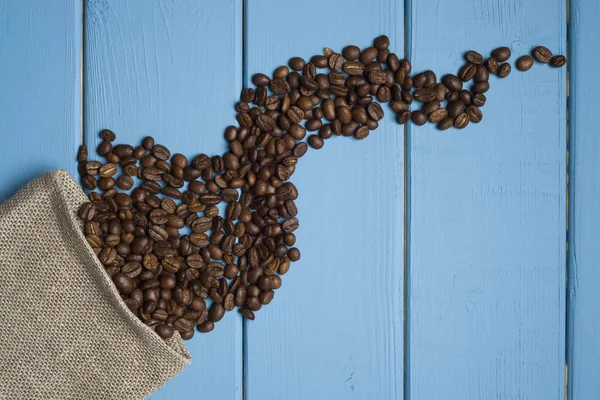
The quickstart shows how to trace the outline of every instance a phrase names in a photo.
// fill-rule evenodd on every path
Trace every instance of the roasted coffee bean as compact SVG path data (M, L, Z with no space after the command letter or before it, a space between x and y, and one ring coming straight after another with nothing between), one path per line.
M534 58L538 61L542 63L549 63L553 56L552 52L547 48L543 46L538 46L533 49L532 54Z
M460 71L459 70L459 75L460 79L464 82L467 82L471 80L474 76L476 72L477 66L473 62L462 67Z
M115 140L116 140L116 134L112 131L108 129L103 129L99 134L100 138L107 141L112 142Z
M384 112L381 106L377 103L372 103L367 106L367 112L370 118L376 121L378 121L382 119L384 115Z
M446 91L447 89L446 85L442 83L439 83L435 85L433 89L436 93L436 100L440 102L444 100L446 95ZM459 81L462 87L462 82Z
M483 115L479 108L473 105L468 105L465 111L467 115L468 115L471 122L475 123L479 123L482 119Z
M174 330L170 325L162 323L163 324L158 324L155 329L156 333L162 338L164 339L168 339L172 337L174 333Z
M209 318L211 321L216 322L220 321L223 317L225 313L225 310L222 304L218 303L214 303L210 309L209 314Z
M465 59L471 63L474 64L481 64L483 60L482 57L482 55L475 51L471 50L472 51L468 51L465 55Z
M101 156L105 156L110 152L112 151L112 147L113 147L110 141L106 140L104 140L98 145L97 150L97 154Z
M449 112L445 109L441 108L429 114L429 121L433 123L438 123L447 118Z
M449 102L447 106L448 116L453 119L457 117L464 111L465 105L463 102L457 100L455 101Z
M454 122L454 120L453 119L448 117L444 119L438 123L437 128L440 130L446 130L453 126Z
M489 79L489 72L487 68L483 65L477 65L476 70L476 72L474 76L474 80L477 82L487 82Z
M422 107L422 111L426 113L426 114L430 114L439 109L441 106L439 101L435 100L427 103Z
M500 47L492 51L492 56L499 62L504 62L508 60L511 56L511 50L507 47Z
M84 221L91 221L94 217L96 213L96 209L94 203L90 202L86 202L81 205L78 211L78 217Z
M465 128L468 124L470 120L468 115L466 113L462 113L457 117L456 118L454 122L454 126L459 129L461 129Z
M517 60L517 67L519 70L524 72L529 70L533 65L534 62L532 57L528 55L524 55Z
M446 87L448 90L453 91L458 91L462 90L463 84L461 80L456 76L451 74L447 74L442 78L442 82Z
M419 89L414 92L414 99L421 102L429 102L435 100L437 96L436 92L432 89L428 88L422 88L424 89Z
M472 102L474 106L480 107L484 106L486 101L486 97L485 95L481 93L476 93L472 98Z
M563 67L567 62L567 60L565 56L561 55L557 55L553 57L552 57L550 61L550 65L553 67L558 68Z
M472 89L473 93L484 93L488 91L490 86L488 82L486 81L482 82L478 82L473 85Z
M200 323L198 323L197 327L198 331L202 333L206 333L211 332L214 328L214 322L210 321L211 320L207 320Z
M473 95L470 91L466 90L463 90L459 92L458 96L458 100L462 101L465 105L471 104Z
M318 135L310 135L308 139L308 143L312 148L319 149L323 147L324 143L324 142L323 138Z
M485 65L489 72L493 74L497 74L498 72L498 62L496 58L492 57L491 57L486 60Z
M374 40L374 47L379 50L386 49L389 47L390 42L388 36L384 35L381 35Z
M434 87L437 82L437 78L435 73L430 70L424 71L425 79L424 87L430 89Z
M119 158L122 159L129 156L132 156L134 150L132 146L124 144L121 144L113 147L112 154L113 154Z
M135 284L133 280L124 273L118 272L111 277L117 289L120 293L127 294L131 293L135 288Z
M411 121L415 124L419 126L424 125L427 121L427 116L424 112L419 110L415 110L414 112L413 110L411 117ZM290 257L290 260L292 260L292 257Z
M505 64L501 64L498 68L498 72L497 74L499 78L505 78L510 74L511 70L511 65L508 63L503 63Z
M397 116L397 122L400 124L404 124L408 122L411 118L412 114L410 111L406 110L399 112Z

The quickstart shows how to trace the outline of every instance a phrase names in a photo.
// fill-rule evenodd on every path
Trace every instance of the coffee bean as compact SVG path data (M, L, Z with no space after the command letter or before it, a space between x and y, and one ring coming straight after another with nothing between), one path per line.
M416 75L415 75L413 79L413 86L416 88L420 88L424 87L427 78L424 73L420 73Z
M174 333L174 329L170 326L167 324L162 323L156 326L155 330L158 335L162 338L164 339L168 339L172 337Z
M473 93L484 93L488 91L490 86L488 82L486 81L482 82L478 82L473 85L472 89Z
M552 57L550 61L550 65L553 67L558 68L563 67L567 62L567 60L565 56L561 55L557 55L553 57Z
M454 120L453 119L448 117L444 119L438 123L437 128L440 130L446 130L453 126L454 122Z
M436 92L432 89L426 88L422 89L419 89L414 92L414 99L421 102L427 102L435 100L437 96Z
M304 59L303 59L299 57L294 57L290 59L288 64L291 69L295 71L301 71L304 67L305 63ZM258 78L259 83L254 82L254 76L253 79L253 83L258 86L265 81L263 76L262 78L262 76ZM267 79L268 81L268 76Z
M457 101L453 101L449 102L447 106L448 116L449 117L453 119L457 117L464 111L465 105L463 102L456 100Z
M411 118L412 114L410 111L407 110L399 112L397 118L397 122L400 124L404 124L408 122Z
M90 202L84 202L80 207L78 211L78 217L84 221L91 221L94 217L96 213L95 207L94 203Z
M381 120L384 116L384 112L381 106L377 103L370 103L367 108L367 112L370 118L376 121L377 121Z
M505 64L501 64L498 68L498 72L497 74L499 78L505 78L510 74L511 70L511 65L508 63L503 63Z
M429 117L429 121L433 123L438 123L447 118L449 112L445 109L441 108L431 113Z
M489 72L493 74L497 74L498 72L498 62L496 58L492 57L491 57L486 60L485 65Z
M524 55L517 60L517 67L519 70L524 72L529 70L533 65L533 61L534 62L532 57L527 55Z
M209 319L198 324L197 327L198 331L202 333L206 333L211 332L214 328L214 322L210 321Z
M311 58L310 62L314 64L316 68L326 68L327 66L327 62L328 60L326 56L322 55L316 55ZM301 67L300 71L302 69Z
M117 290L121 293L128 294L132 292L135 288L135 284L133 280L124 273L119 272L111 276Z
M472 51L468 51L465 55L465 59L471 63L474 64L481 64L483 60L482 57L482 55L475 51L471 50Z
M113 154L119 158L122 159L129 156L132 156L134 150L132 146L124 144L121 144L113 147L112 154Z
M489 72L487 68L483 65L477 65L476 70L476 72L474 76L474 80L477 82L487 82L489 79Z
M492 56L499 62L504 62L508 60L511 56L511 50L507 47L500 47L492 51Z
M239 311L240 313L243 317L252 321L255 320L255 315L253 311L247 308L240 308Z
M459 92L458 96L458 100L462 101L465 105L471 104L473 95L470 91L466 90L463 90Z
M379 50L386 49L389 47L390 42L388 36L385 35L381 35L374 40L374 47Z
M466 113L469 117L470 121L474 123L479 123L482 119L483 115L479 108L473 105L469 105L466 109Z
M459 76L460 78L463 82L467 82L473 78L475 74L477 69L476 64L472 63L463 66L459 72Z
M352 45L348 45L350 46L347 46L343 49L342 54L346 59L350 61L354 61L358 59L360 55L360 48L356 46Z
M473 105L480 107L484 106L486 101L486 97L485 95L481 93L478 93L473 96L472 101Z
M101 156L105 156L110 152L112 151L112 145L110 141L106 140L104 140L98 145L97 149L97 153Z
M374 47L369 47L367 48L366 48L362 51L360 56L359 59L364 65L371 63L376 58L377 54L377 49Z
M116 140L116 134L112 131L108 129L105 129L101 131L99 135L102 139L107 141L112 142L115 140Z
M310 135L308 139L308 144L313 148L318 149L322 148L324 144L324 140L318 135Z
M469 121L470 120L468 115L466 113L462 113L457 117L456 118L454 122L454 126L459 129L463 129L468 125Z
M451 74L449 74L442 77L442 82L446 87L449 90L454 91L458 91L462 90L463 84L461 80L456 76Z
M412 111L411 121L415 124L419 126L424 125L427 121L427 116L423 111L417 110L413 112Z
M339 70L342 66L344 64L344 60L342 55L337 53L334 53L329 57L328 62L329 67L333 70Z
M553 56L552 52L547 48L543 46L538 46L533 49L532 54L534 58L538 61L542 63L549 63Z
M434 87L437 82L437 78L435 73L430 70L424 71L425 79L424 87L430 89Z
M425 104L422 108L422 111L426 113L426 114L430 114L437 110L441 107L440 102L436 100L435 100Z

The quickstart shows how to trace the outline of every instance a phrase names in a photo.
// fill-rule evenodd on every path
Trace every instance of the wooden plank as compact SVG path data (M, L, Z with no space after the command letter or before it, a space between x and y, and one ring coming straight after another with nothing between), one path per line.
M98 145L97 131L106 127L113 129L122 143L139 143L144 136L150 135L173 151L192 156L202 152L212 155L223 154L226 144L222 134L226 126L234 121L233 100L238 98L242 82L242 60L241 0L150 1L88 0L86 4L85 51L85 72L86 142L92 150ZM212 333L204 335L199 333L187 344L193 358L192 364L153 397L157 399L190 398L202 397L224 399L240 399L242 384L242 325L240 315L231 312L220 322Z
M600 182L599 178L600 168L600 140L597 133L594 105L598 105L598 97L595 93L600 89L600 79L595 68L600 61L600 38L598 24L600 16L600 4L593 0L572 0L570 4L570 105L569 123L570 169L569 179L570 185L569 264L568 353L569 375L569 400L600 399L600 324L597 313L600 296L598 289L600 282L600 273L598 266L600 251L597 240L600 235Z
M0 170L4 172L0 178L0 201L11 195L28 181L43 173L56 168L65 168L74 176L77 171L75 156L82 139L81 126L81 62L82 12L81 1L67 0L40 3L34 0L14 1L0 0L0 103Z
M403 177L404 131L395 122L390 109L386 108L387 115L378 129L362 142L350 138L335 137L327 141L322 150L311 150L302 158L292 179L301 194L297 202L301 227L296 233L303 258L283 278L283 286L273 302L258 312L255 321L246 323L245 354L245 393L247 399L403 399ZM253 73L264 72L271 74L275 67L286 63L294 55L308 59L315 54L321 54L324 46L340 51L345 46L351 44L368 47L376 36L385 33L391 37L391 48L403 55L403 4L391 0L331 2L307 0L302 3L284 3L274 0L247 0L246 5L246 84Z
M438 132L434 126L411 127L408 137L409 193L409 260L408 264L409 322L409 394L413 399L562 399L564 390L565 332L566 71L538 64L528 73L519 73L513 65L513 73L506 80L492 79L482 124L459 131ZM525 2L516 0L485 2L470 0L421 0L412 2L410 24L413 71L432 69L440 75L457 72L463 62L462 53L472 48L486 54L499 45L510 45L514 61L541 43L558 53L566 52L566 13L564 1L533 0Z

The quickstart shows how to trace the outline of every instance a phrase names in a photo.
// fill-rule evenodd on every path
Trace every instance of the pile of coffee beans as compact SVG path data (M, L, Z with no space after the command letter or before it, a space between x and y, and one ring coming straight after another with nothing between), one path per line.
M238 308L242 316L252 321L262 306L270 303L292 263L301 259L294 232L298 229L297 188L290 180L300 159L310 147L320 149L333 134L365 139L385 115L380 103L389 103L401 125L410 121L417 125L434 122L439 129L462 128L481 121L491 74L504 79L511 71L509 47L497 48L486 61L476 50L465 53L466 62L457 75L447 74L438 81L436 74L430 70L411 75L411 62L390 52L388 36L379 36L369 48L347 46L339 54L328 48L308 62L299 57L292 58L287 65L275 69L272 77L258 73L251 78L256 88L244 88L236 106L238 126L228 126L224 134L230 149L222 156L197 155L190 160L184 154L174 153L148 136L139 145L115 144L116 136L110 129L100 132L101 141L95 152L106 161L88 160L87 147L81 146L77 156L83 187L90 190L89 201L79 209L87 240L130 310L162 337L170 338L176 329L184 339L190 339L196 330L209 333L225 313ZM565 56L554 56L547 48L539 46L532 51L538 62L560 67L566 64ZM534 62L531 56L518 59L517 68L522 71L530 69ZM415 108L413 102L423 104Z

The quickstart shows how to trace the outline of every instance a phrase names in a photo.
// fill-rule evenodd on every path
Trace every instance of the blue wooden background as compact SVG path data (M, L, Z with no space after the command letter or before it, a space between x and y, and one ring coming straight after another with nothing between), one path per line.
M439 133L434 127L399 127L389 115L374 134L362 142L336 137L302 159L293 180L300 190L298 244L304 256L285 277L274 302L259 313L255 322L243 322L237 313L229 313L211 334L197 335L189 344L194 363L151 398L156 399L415 399L600 399L600 289L600 141L596 126L600 87L600 4L595 0L386 0L0 0L0 200L34 177L59 166L76 175L75 152L82 141L94 150L99 128L115 129L120 141L133 143L150 134L169 147L187 154L224 152L223 129L234 121L233 105L253 72L270 72L293 56L311 57L325 46L338 49L351 43L366 47L377 34L388 34L392 49L411 58L414 70L433 69L440 75L458 70L465 50L487 51L506 44L519 56L539 44L570 56L569 70L537 66L526 75L515 71L505 80L493 78L481 125Z

